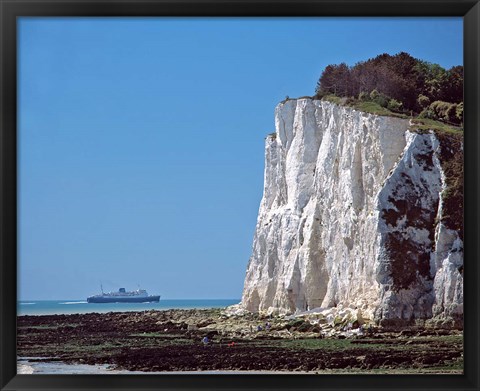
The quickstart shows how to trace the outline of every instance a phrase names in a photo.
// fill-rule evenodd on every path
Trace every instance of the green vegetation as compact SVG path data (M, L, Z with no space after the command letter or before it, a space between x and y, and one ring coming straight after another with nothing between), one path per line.
M387 107L384 107L375 101L341 97L329 94L322 97L322 99L336 104L351 107L357 110L364 112L381 116L387 116L407 119L411 118L412 122L409 130L420 133L427 132L432 130L436 132L443 132L453 134L463 134L463 129L462 127L447 123L441 121L420 116L411 117L410 115L403 113L399 113L391 110Z
M28 327L22 327L25 329L31 329L35 330L58 329L59 326L55 325L37 325L35 326L31 326L27 328Z
M277 341L276 346L289 349L310 349L333 350L337 351L341 350L350 349L356 346L351 344L352 340L346 339L285 339L283 340Z
M332 94L328 94L330 95L324 95L321 100L325 100L335 104L344 105L346 101L346 99L340 97Z
M452 134L456 134L463 135L463 129L460 127L449 125L437 120L435 120L424 118L417 118L412 119L412 125L410 126L410 130L420 133L432 130L436 132L443 132Z
M143 333L139 333L129 334L129 337L134 338L147 338L145 339L152 338L150 339L158 338L175 340L183 337L183 334L159 332L145 332Z
M406 53L402 52L394 56L383 54L350 67L344 63L337 65L328 65L323 72L317 84L315 99L323 99L338 104L351 106L363 111L379 115L394 116L440 121L455 128L461 126L463 122L463 66L456 66L447 70L438 65L417 59ZM437 129L450 131L452 129L436 126Z
M383 116L401 116L407 118L406 116L401 115L394 113L388 109L373 101L362 99L357 100L353 98L340 97L335 95L330 94L322 97L322 100L324 100L340 105L352 107L360 111L378 115Z
M402 118L408 118L408 116L404 114L401 114L393 112L387 108L383 107L377 103L372 101L354 101L349 105L358 110L365 112L382 116L392 116Z
M458 124L463 122L463 102L459 103L459 104L440 101L436 101L432 103L421 112L419 116L420 118L424 118L438 120L448 123L453 124Z
M402 342L395 339L384 340L386 339L374 340L362 339L358 340L352 339L321 339L317 338L295 339L286 339L274 341L262 341L258 344L265 345L270 345L278 347L291 349L332 350L338 351L356 349L367 349L372 351L379 350L411 351L414 346L426 346L434 340L435 342L447 345L455 345L462 346L463 342L463 336L459 335L449 335L445 336L437 336L433 338L429 337L418 337L414 339L406 339Z
M80 326L77 324L72 323L70 324L62 324L42 325L38 325L27 327L36 330L53 329L72 328Z
M327 95L321 98L323 100L340 105L351 107L357 110L364 112L381 116L386 116L407 119L411 118L412 122L409 128L410 131L421 133L432 131L463 135L463 127L446 123L439 120L432 119L419 116L412 117L404 113L395 112L385 107L383 107L377 102L366 100L358 100L351 98L344 98L333 95Z
M136 333L128 335L131 337L150 338L156 338L162 337L162 338L166 336L165 333L151 332L145 332L143 333Z

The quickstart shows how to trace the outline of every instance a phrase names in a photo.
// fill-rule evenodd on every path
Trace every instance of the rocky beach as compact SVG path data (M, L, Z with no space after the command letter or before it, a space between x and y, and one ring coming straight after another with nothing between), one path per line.
M226 309L204 309L128 312L121 312L34 316L18 316L17 354L19 358L28 357L30 362L75 364L80 365L90 364L113 370L142 372L211 371L271 371L301 373L429 373L461 374L463 367L463 333L447 322L418 324L403 328L381 327L363 318L358 311L340 308L307 312L289 316L276 316L252 313L240 310L234 306Z

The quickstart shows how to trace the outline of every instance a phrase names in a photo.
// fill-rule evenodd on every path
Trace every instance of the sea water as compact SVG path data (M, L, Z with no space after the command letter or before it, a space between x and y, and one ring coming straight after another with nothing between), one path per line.
M17 304L17 315L39 315L68 314L100 313L134 311L158 310L179 309L194 309L217 308L223 308L240 302L240 299L162 299L157 303L89 303L85 300L41 300L19 301Z

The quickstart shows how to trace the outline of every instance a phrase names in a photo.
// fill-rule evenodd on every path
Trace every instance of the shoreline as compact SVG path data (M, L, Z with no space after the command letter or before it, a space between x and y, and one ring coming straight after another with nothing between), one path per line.
M315 322L312 313L305 317L270 317L250 313L236 314L223 309L202 309L178 310L96 313L70 315L34 315L18 316L18 356L30 362L19 361L19 365L32 365L47 371L92 370L89 365L98 366L97 373L183 373L260 373L318 374L333 373L463 373L463 334L461 330L420 327L389 329L376 327L345 330L341 325Z
M156 303L146 302L148 303L89 303L85 300L61 299L57 300L41 300L17 301L17 316L24 316L63 315L72 315L94 313L125 312L138 312L142 311L155 310L198 309L224 308L239 303L241 299L163 299Z
M308 372L271 371L241 371L237 370L223 371L219 370L215 371L186 371L156 372L134 371L113 369L106 365L76 364L69 364L61 362L50 361L46 360L41 362L34 361L30 361L26 358L19 357L17 363L17 374L92 374L137 375L189 375L200 375L221 374L242 375L246 374L263 375L296 374L300 375L309 374L313 374Z
M110 369L108 365L74 364L69 364L61 362L44 360L40 361L31 361L30 359L36 359L38 358L20 357L17 360L17 374L92 374L118 374L123 373L127 374L132 372L128 371L121 371Z

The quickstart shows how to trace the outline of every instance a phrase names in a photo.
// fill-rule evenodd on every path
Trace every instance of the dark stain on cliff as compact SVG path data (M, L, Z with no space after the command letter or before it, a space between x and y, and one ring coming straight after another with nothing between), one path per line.
M435 221L436 208L434 212L433 210L422 208L420 200L421 195L416 195L417 192L410 193L402 199L395 199L389 196L388 201L395 206L395 209L391 208L382 210L382 217L387 223L393 227L397 226L400 219L405 218L407 226L412 226L421 229L426 229L430 231ZM434 205L438 208L438 202ZM433 232L431 238L433 241Z
M393 283L393 289L397 291L410 288L417 283L420 276L426 279L431 279L430 272L430 253L427 248L419 246L413 241L404 238L401 232L393 232L388 235L385 246L391 258L390 271Z
M382 210L382 218L395 230L387 234L385 244L390 263L390 273L395 291L409 288L432 278L430 274L430 254L433 249L435 226L435 218L438 207L438 199L433 201L433 205L427 209L422 207L421 199L428 196L427 184L420 182L416 183L406 174L402 174L396 193L398 198L389 197L388 200L394 208ZM428 245L419 245L403 232L405 227L427 230L429 241ZM402 187L402 192L398 191Z
M412 185L413 183L411 179L407 174L402 172L401 175L405 183L409 185Z
M382 211L382 217L386 222L388 224L392 226L396 226L398 219L402 216L399 212L394 209L385 209L383 210Z
M428 171L432 171L433 169L433 155L430 153L427 154L417 154L416 153L415 158L420 165L421 165L424 170Z

